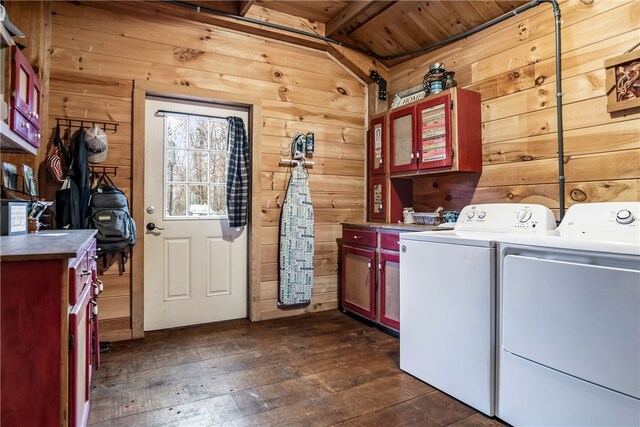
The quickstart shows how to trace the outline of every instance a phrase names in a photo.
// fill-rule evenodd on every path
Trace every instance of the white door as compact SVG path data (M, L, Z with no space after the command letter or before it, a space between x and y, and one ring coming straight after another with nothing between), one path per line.
M145 104L145 222L139 225L139 234L144 234L144 330L153 330L246 317L248 300L247 271L247 227L229 228L226 213L226 167L227 123L224 117L239 116L248 125L248 111L235 108L207 105L183 101L148 98ZM159 109L173 113L158 113ZM150 224L157 227L150 232Z

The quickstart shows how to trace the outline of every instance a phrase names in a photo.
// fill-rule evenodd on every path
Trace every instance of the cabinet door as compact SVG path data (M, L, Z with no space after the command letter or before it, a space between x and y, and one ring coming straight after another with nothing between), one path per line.
M91 354L92 355L91 364L95 369L100 369L100 355L99 332L98 305L99 284L95 282L92 285L93 290L92 294L92 298L90 302L91 308L90 328L91 336L91 345L92 349Z
M369 145L370 153L370 171L371 175L382 174L386 172L385 162L386 144L386 131L385 116L371 119L370 134L370 141Z
M451 114L451 95L448 93L445 95L428 100L417 105L417 156L419 169L428 169L444 167L448 167L452 165L453 156L452 149Z
M379 269L380 275L380 322L385 325L398 330L400 329L400 322L399 263L399 253L391 253L381 252L380 257Z
M91 364L91 338L92 332L90 323L92 308L91 300L92 286L85 286L76 304L72 307L69 317L70 332L69 369L70 373L69 394L69 402L70 426L86 426L89 412L89 395Z
M32 123L36 129L40 130L41 126L41 120L40 116L41 110L41 105L42 91L41 84L39 80L35 74L31 78L32 88L30 103L30 111L29 116Z
M415 114L416 112L415 105L392 112L389 116L390 136L390 172L396 172L416 170L416 149L414 141L415 139Z
M33 94L33 82L34 74L31 66L16 45L12 47L11 89L12 95L11 102L11 106L22 113L26 118L30 119L32 110L31 105Z
M365 249L348 246L343 246L342 251L342 304L344 309L354 312L372 320L375 318L375 250L371 249Z
M385 185L386 181L384 176L372 177L370 183L369 211L371 219L385 219L386 203L386 194Z

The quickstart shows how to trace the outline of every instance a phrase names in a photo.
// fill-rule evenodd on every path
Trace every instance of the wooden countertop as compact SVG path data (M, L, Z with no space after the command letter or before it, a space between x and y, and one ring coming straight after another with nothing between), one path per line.
M4 262L9 261L18 261L46 259L63 259L75 257L79 249L91 238L97 233L97 230L83 229L85 230L60 230L40 231L36 233L0 237L0 261Z
M446 226L421 225L417 224L391 223L363 222L357 223L342 223L341 226L346 227L369 228L374 229L391 230L408 232L421 231L437 231L453 229L453 225L444 227Z

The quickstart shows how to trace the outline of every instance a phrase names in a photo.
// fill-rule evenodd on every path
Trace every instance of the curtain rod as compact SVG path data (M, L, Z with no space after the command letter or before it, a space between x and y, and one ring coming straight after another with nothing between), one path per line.
M188 113L180 112L165 110L157 110L155 114L158 115L159 113L166 114L184 115L201 117L218 119L227 120L228 117L224 117L211 115L200 114L194 113Z

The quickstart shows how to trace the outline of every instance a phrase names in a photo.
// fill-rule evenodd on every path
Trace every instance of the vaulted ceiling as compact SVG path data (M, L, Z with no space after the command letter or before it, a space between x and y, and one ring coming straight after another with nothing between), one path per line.
M443 41L483 24L526 3L526 1L461 0L399 1L378 0L374 1L346 1L342 0L324 1L294 1L272 0L242 1L186 1L190 3L234 14L244 14L252 7L262 7L324 24L324 35L382 56L392 56ZM403 57L396 59L382 61L387 65L393 65L409 58Z

